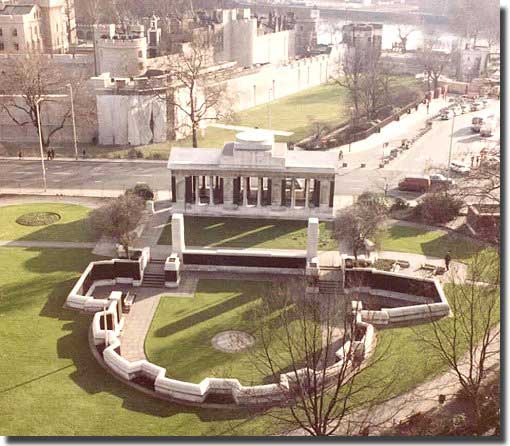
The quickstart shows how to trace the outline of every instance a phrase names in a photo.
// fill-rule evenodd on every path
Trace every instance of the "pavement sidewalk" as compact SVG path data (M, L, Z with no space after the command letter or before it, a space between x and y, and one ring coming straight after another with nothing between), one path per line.
M84 163L90 162L95 163L115 163L144 164L167 164L169 160L161 160L139 159L127 159L93 158L80 158L77 160L73 157L57 157L53 160L43 159L47 163L51 163L55 161L73 162ZM0 156L0 160L32 161L41 161L41 157L26 157L20 158L16 156Z
M351 144L349 149L349 143L331 150L338 153L341 149L343 153L343 161L349 163L365 162L367 159L367 151L375 151L374 155L381 157L383 144L387 142L393 147L399 146L402 139L408 139L416 135L426 125L426 121L433 118L441 109L447 106L448 102L441 98L431 100L430 107L428 114L424 104L420 104L418 110L411 113L402 115L399 121L395 121L382 128L380 133L375 133L364 139Z

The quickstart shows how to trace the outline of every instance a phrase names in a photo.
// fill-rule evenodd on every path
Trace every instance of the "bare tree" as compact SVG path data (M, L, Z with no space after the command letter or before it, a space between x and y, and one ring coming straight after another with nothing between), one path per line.
M391 90L391 84L393 79L388 69L379 57L379 52L373 48L354 48L348 51L344 59L340 64L335 82L340 86L348 90L350 102L354 110L353 117L356 121L359 117L364 116L369 120L373 118L379 109L389 104L389 94Z
M346 243L356 259L360 250L364 248L366 240L375 238L387 219L388 211L383 201L368 198L359 200L351 206L341 209L336 216L334 224L335 230L335 235L338 240ZM377 194L366 193L361 195L372 196L377 196Z
M256 317L258 337L261 347L253 354L254 364L273 381L278 381L284 372L290 389L288 407L271 410L268 415L274 419L278 429L288 432L298 429L311 436L327 436L337 434L359 434L369 422L366 417L352 417L354 411L369 407L382 399L382 395L393 381L388 376L366 377L358 380L363 371L374 366L384 358L385 354L374 355L365 360L362 340L366 333L366 324L360 325L352 315L351 299L345 296L305 292L306 282L297 280L291 285L275 284L271 289L271 294L261 305Z
M398 35L400 42L400 46L403 54L407 52L407 42L409 37L412 33L416 31L416 29L410 26L406 25L399 25L398 28Z
M63 128L71 114L71 106L67 97L67 85L71 84L76 92L81 88L81 81L78 75L74 78L65 77L62 72L43 55L32 54L26 57L14 57L10 59L4 76L0 84L0 94L4 96L0 107L10 118L14 123L20 126L33 126L39 136L39 113L42 108L41 118L44 114L44 104L59 103L62 107L62 112L56 125L45 131L41 125L43 147L48 147L53 136Z
M435 49L437 39L429 39L424 42L423 48L417 52L417 57L424 70L427 77L427 81L428 89L431 90L431 83L432 81L434 91L439 85L439 80L445 69L451 62L451 55Z
M167 68L169 75L169 90L167 94L168 105L173 108L185 118L177 125L191 130L193 148L198 146L198 133L201 125L206 122L229 118L232 114L232 108L225 81L221 78L221 74L210 67L212 59L211 47L203 34L195 37L179 58L169 56Z
M476 46L479 37L484 37L491 38L497 35L499 40L499 34L500 22L499 18L500 12L500 5L498 0L485 0L482 6L478 0L453 0L449 9L450 22L455 31L472 42L473 47Z
M463 390L466 400L470 404L473 411L475 422L475 432L481 435L483 427L483 414L480 409L482 405L481 396L481 386L488 373L489 363L499 357L499 309L500 305L499 282L499 256L494 252L482 251L473 258L469 265L468 279L464 281L453 275L453 283L448 294L448 300L452 313L452 317L443 321L431 320L432 331L428 332L415 332L417 337L451 368Z
M144 207L144 201L137 194L129 192L119 197L105 205L91 212L90 219L91 226L96 233L113 238L122 246L127 257L129 257L129 247L134 239L133 231L137 226L141 218Z

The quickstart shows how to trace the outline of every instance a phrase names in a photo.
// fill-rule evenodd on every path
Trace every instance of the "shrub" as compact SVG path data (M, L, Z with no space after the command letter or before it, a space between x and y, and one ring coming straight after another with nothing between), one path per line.
M397 198L391 207L391 211L395 211L404 210L409 208L409 203L408 203L404 200L400 198Z
M60 215L56 213L52 212L33 212L31 213L27 213L22 215L16 219L16 222L21 225L28 226L44 226L52 224L60 220Z
M426 221L430 223L445 223L450 221L458 215L463 203L461 200L453 196L443 192L439 192L426 195L416 209L417 214Z
M154 199L154 193L150 186L148 184L144 183L139 183L135 185L135 187L126 191L126 194L132 193L136 195L145 201Z
M155 160L162 160L166 158L163 154L159 153L154 153L150 155L149 158Z
M137 149L136 149L133 148L128 151L127 156L130 159L137 159L144 158L144 156L143 152Z

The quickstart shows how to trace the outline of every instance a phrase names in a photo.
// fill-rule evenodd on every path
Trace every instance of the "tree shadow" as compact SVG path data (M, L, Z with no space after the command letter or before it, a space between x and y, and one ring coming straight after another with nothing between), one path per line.
M165 337L170 336L180 331L185 330L195 325L218 316L222 314L230 311L238 307L246 304L259 298L259 296L248 294L241 294L210 307L178 320L156 330L154 334L157 337Z
M75 272L81 274L89 262L84 263L82 259L84 257L91 261L100 258L99 256L90 256L90 248L85 248L25 248L27 251L40 253L37 257L32 257L25 261L24 266L27 270L35 273L48 274L55 272Z

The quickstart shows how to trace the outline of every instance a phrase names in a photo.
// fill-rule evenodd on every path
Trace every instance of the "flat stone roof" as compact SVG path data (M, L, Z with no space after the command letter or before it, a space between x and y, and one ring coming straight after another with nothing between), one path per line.
M338 164L337 155L333 152L311 151L288 151L285 143L275 143L271 151L267 151L264 159L253 156L245 156L245 153L250 151L235 149L234 143L226 143L224 148L218 149L173 147L171 151L168 163L169 170L209 170L213 168L222 171L258 170L262 172L280 172L329 174L334 175Z

